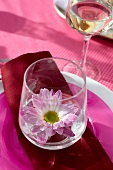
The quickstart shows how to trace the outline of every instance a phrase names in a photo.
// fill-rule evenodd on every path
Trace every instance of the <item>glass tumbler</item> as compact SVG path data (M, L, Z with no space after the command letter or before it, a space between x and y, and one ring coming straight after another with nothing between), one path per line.
M84 71L75 63L69 60L62 58L55 57L51 58L47 58L38 60L29 66L25 72L24 76L23 85L20 104L19 115L19 124L22 132L29 141L33 144L39 147L50 150L55 150L62 149L68 147L76 142L80 139L86 128L87 124L87 116L86 112L87 100L86 77Z

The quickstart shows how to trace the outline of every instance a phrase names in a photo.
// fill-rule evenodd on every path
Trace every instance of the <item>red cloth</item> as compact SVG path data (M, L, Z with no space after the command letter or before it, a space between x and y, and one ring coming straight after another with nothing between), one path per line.
M62 150L52 151L42 149L30 143L23 135L19 127L18 120L19 106L20 100L23 81L23 76L26 69L30 64L39 59L48 57L52 57L50 53L48 52L39 52L37 53L31 53L22 55L12 60L5 64L2 68L2 78L6 96L12 115L17 132L20 143L22 144L30 159L33 165L34 169L35 170L101 170L99 169L106 170L113 170L113 164L105 152L100 144L91 131L87 128L81 139L78 142L71 146L67 148ZM62 76L59 71L59 75L62 79ZM59 70L56 67L57 71ZM66 81L65 84L66 86Z

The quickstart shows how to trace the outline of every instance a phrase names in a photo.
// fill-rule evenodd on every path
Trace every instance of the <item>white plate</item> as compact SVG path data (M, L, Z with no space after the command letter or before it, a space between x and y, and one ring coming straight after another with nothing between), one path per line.
M53 4L56 11L59 15L61 17L65 19L65 12L67 4L67 1L69 0L53 0ZM112 28L107 31L100 34L100 36L102 36L106 38L112 39L113 41L113 25Z
M109 90L108 88L96 81L89 78L87 78L87 89L95 94L103 100L108 106L111 110L113 113L113 91Z

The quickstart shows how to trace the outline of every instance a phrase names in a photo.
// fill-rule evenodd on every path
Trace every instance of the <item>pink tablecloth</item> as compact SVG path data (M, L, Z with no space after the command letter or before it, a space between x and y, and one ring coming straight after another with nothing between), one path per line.
M12 59L24 53L40 51L46 50L50 51L53 56L63 57L65 58L74 60L76 57L80 57L82 53L82 48L83 36L78 33L71 28L64 19L59 16L54 9L53 4L53 0L23 0L25 1L19 0L10 1L6 0L4 1L0 1L0 53L1 58L8 58ZM91 39L88 56L88 60L91 61L99 67L101 71L101 79L98 81L108 87L109 89L113 90L113 41L109 39L104 38L97 36Z

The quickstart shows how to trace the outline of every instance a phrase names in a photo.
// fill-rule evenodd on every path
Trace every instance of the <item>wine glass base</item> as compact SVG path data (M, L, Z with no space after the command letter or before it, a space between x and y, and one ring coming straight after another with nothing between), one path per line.
M80 65L80 61L76 60L72 61L75 62L77 64L84 70L86 77L88 77L94 80L99 81L101 77L101 73L99 69L92 63L88 61L85 61L87 62L83 65L85 66L82 66ZM76 74L78 74L77 72Z
M101 77L101 73L99 69L94 65L92 65L94 64L88 61L87 60L83 67L81 67L80 62L81 61L76 60L72 61L82 68L86 76L87 77L88 77L94 80L99 81ZM67 71L69 67L70 70L70 66L72 65L68 64L64 67L64 71ZM75 70L76 69L74 68L75 71L74 72L75 74L79 76L79 72L77 71L78 69Z
M94 64L90 62L86 62L83 67L82 67L86 75L86 77L88 77L97 81L99 81L101 77L101 73L99 69L94 65L92 65Z

